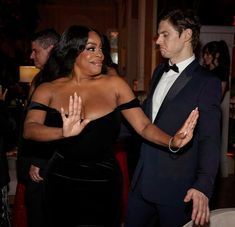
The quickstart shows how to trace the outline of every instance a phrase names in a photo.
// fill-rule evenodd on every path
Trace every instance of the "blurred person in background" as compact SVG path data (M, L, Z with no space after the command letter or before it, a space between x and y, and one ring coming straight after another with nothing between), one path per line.
M221 106L220 104L222 116L221 121L221 145L220 162L220 166L217 178L215 190L212 198L210 202L210 205L212 209L216 207L216 199L218 194L219 182L219 177L228 177L228 161L227 159L228 145L231 146L235 141L232 133L230 137L228 136L229 128L229 118L230 96L230 58L229 49L227 43L223 40L218 41L211 41L207 43L203 46L202 53L203 64L209 71L213 73L215 77L218 77L221 83L221 91L222 95L221 100ZM235 129L231 129L231 131Z
M212 41L205 44L202 51L203 63L203 64L206 68L212 72L220 79L221 83L222 98L221 101L222 102L224 97L226 93L229 89L229 85L230 65L230 58L228 46L224 40L219 40L221 41Z
M26 203L28 222L28 227L44 227L44 213L42 191L43 193L43 179L45 170L47 166L48 162L52 155L50 152L46 152L47 144L38 142L25 140L21 138L18 155L18 175L19 181L23 183L26 188L25 193ZM60 36L54 29L50 28L38 32L33 35L31 41L31 45L32 51L30 57L33 61L35 66L39 69L42 70L49 57L51 51L59 41ZM40 71L34 78L32 82L30 87L28 96L29 102L33 93L38 86L42 83L49 80L53 80L53 78L43 77ZM44 150L44 155L38 155Z
M45 29L34 34L34 35L31 40L31 49L32 51L30 57L33 60L35 67L41 70L44 66L48 59L52 49L53 49L58 42L60 37L60 35L53 29ZM29 95L29 99L31 97L32 93L37 86L41 83L43 82L43 78L39 75L41 74L39 72L34 78L31 84ZM46 80L45 77L44 80Z

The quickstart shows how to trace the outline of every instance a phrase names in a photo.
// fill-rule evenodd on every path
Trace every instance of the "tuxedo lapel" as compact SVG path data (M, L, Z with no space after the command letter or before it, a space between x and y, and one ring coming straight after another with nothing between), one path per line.
M152 99L153 94L157 85L161 78L164 72L164 64L161 64L155 72L154 71L153 78L151 84L150 91L149 95L151 98Z
M193 72L198 64L197 60L194 60L180 75L176 80L168 92L162 103L162 104L154 121L155 124L158 118L159 118L164 111L164 110L168 105L168 104L186 85L191 79L193 74Z
M145 111L146 115L150 118L148 119L152 119L152 98L156 87L164 72L164 64L160 64L158 68L154 71L152 79L151 86L149 91L150 91L148 95Z

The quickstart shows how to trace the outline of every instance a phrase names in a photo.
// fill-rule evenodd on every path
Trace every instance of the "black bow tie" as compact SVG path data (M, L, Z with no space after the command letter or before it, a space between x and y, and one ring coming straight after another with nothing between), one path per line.
M178 73L179 73L179 70L177 66L175 65L177 64L169 65L169 63L165 63L164 71L167 72L170 70L172 70Z

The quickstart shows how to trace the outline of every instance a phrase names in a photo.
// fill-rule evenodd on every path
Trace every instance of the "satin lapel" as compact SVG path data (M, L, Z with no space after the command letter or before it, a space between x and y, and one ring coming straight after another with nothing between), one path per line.
M151 82L150 91L147 98L146 109L145 111L146 115L150 118L148 119L152 119L152 97L154 93L156 87L164 72L164 64L160 64L158 68L154 71L152 80Z
M165 98L164 99L162 104L156 117L154 121L155 124L157 120L161 115L164 111L164 110L168 105L169 102L182 90L191 79L193 74L193 72L198 65L199 64L197 60L194 60L181 74L174 83L168 92Z
M155 72L154 71L153 78L151 84L150 90L150 94L149 94L152 99L152 97L156 87L162 76L164 72L164 64L161 64Z

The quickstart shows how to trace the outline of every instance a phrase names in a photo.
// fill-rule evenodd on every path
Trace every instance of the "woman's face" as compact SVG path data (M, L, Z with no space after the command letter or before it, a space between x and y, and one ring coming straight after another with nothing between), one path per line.
M205 50L204 54L203 52L203 58L204 64L208 66L212 64L213 60L213 56L210 54L208 50Z
M104 57L102 50L102 44L101 40L99 36L96 32L92 31L90 32L89 33L88 40L86 44L85 48L79 55L76 59L75 65L79 67L78 68L82 74L92 76L99 74L100 74Z

